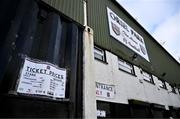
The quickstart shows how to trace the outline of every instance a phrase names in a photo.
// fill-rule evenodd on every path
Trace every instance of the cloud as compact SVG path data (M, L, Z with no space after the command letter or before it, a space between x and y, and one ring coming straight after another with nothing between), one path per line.
M178 46L180 43L180 10L179 3L180 5L180 0L117 0L120 4L122 6L142 25L159 43L166 41L164 45L163 46L177 61L179 56L180 58L180 47Z
M162 22L176 12L179 7L180 1L178 0L117 0L134 18L138 20L137 21L151 33L152 33L154 29L155 29L158 24ZM179 4L176 3L179 2Z
M153 34L152 34L156 40L160 43L163 43L161 42L166 41L164 45L162 46L169 52L173 55L176 60L180 60L177 58L180 57L180 9L179 12L178 12L174 15L162 23L158 25L158 26L155 30ZM180 61L179 62L180 64Z

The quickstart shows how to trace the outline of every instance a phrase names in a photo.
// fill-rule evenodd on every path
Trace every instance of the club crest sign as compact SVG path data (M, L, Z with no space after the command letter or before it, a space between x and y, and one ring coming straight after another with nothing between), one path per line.
M149 59L145 45L145 43L143 37L140 35L125 22L117 15L110 9L107 7L108 22L109 26L110 35L127 47L135 52L148 61L149 61Z
M112 27L112 28L114 32L116 35L120 35L120 29L117 25L112 22L111 21Z

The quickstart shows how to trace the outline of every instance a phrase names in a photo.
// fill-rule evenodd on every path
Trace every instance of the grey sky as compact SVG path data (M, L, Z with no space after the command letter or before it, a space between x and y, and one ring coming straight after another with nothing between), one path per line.
M162 44L165 49L166 49L177 61L179 56L180 58L180 0L116 0L138 21L157 41L161 44Z

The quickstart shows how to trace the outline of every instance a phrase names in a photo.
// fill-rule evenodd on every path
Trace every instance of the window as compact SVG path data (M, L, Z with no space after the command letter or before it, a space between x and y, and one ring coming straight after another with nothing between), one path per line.
M105 119L109 118L107 119L115 118L119 119L120 118L129 118L131 117L130 112L129 104L128 106L127 104L113 103L109 102L97 101L97 119ZM119 113L120 112L122 113Z
M104 61L105 63L105 51L99 48L95 47L94 48L94 58L100 60L100 61Z
M159 86L162 88L167 89L165 82L166 81L160 80L159 81Z
M174 86L170 85L171 87L171 92L176 94L176 91Z
M119 69L132 74L135 74L134 70L133 65L121 59L118 59L118 67Z
M151 74L148 73L144 71L141 73L143 74L143 78L144 80L154 84L154 82Z
M180 94L180 88L178 88L179 96Z

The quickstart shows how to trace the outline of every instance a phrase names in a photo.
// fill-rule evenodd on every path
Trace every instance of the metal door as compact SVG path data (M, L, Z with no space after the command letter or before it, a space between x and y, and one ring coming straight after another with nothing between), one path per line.
M68 17L61 14L59 12L39 1L29 0L1 0L0 5L0 23L0 32L1 30L0 37L0 117L62 117L66 118L71 117L82 117L82 37L83 27L69 19ZM57 66L61 68L65 68L67 71L67 78L66 87L65 98L57 100L54 100L50 98L45 98L41 96L26 95L22 95L16 92L16 87L18 84L18 80L23 63L26 57L38 60L48 62Z

